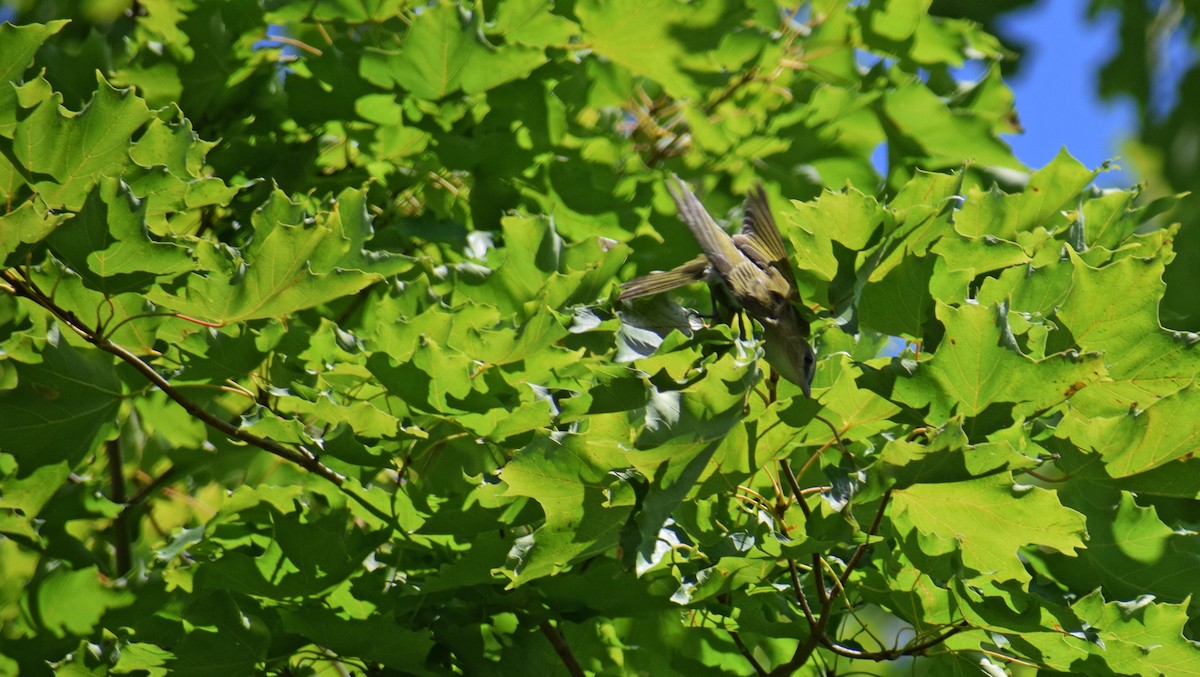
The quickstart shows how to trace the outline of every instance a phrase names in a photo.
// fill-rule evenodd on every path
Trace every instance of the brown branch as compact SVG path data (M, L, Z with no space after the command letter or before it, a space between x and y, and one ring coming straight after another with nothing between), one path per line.
M838 580L838 588L842 589L847 581L851 573L861 560L870 544L870 538L874 536L881 522L887 506L890 501L892 489L887 489L882 498L881 503L871 524L866 534L866 539L856 549Z
M139 357L92 329L72 312L61 307L39 290L29 277L22 278L11 270L5 270L0 275L12 288L13 293L28 299L49 312L57 319L97 348L114 355L136 370L194 417L227 436L241 441L296 464L330 482L373 515L402 532L393 516L388 515L354 491L343 485L346 478L321 462L318 457L302 447L298 449L290 449L274 441L243 430L204 410L200 405L184 396L179 390Z
M165 485L172 479L177 470L175 466L171 466L157 477L153 478L150 483L141 488L135 495L124 502L124 507L118 518L127 519L130 513L148 498L152 494Z
M711 115L716 109L719 106L730 98L742 87L753 80L758 75L758 68L755 66L748 69L742 73L739 77L729 84L723 92L714 100L704 107L704 112L706 116Z
M549 641L570 675L573 677L584 677L585 672L577 661L559 630L551 625L549 621L544 621L539 624L539 628Z
M130 528L124 509L114 519L111 526L112 532L112 543L114 550L115 577L122 577L128 574L132 568L132 552ZM123 505L126 501L126 490L123 472L123 457L119 437L104 444L108 464L110 483L110 500L114 503Z
M811 509L804 500L803 491L798 482L786 459L780 459L780 465L781 473L785 478L795 497L806 519L810 519L812 515ZM822 562L819 554L814 552L813 557L812 571L819 602L825 608L827 600L822 571ZM805 615L812 616L811 611L807 611Z
M810 519L813 516L811 510L804 500L803 495L803 490L799 485L796 477L791 469L787 459L781 459L779 463L781 472L789 486L806 519Z
M870 539L878 529L891 496L891 488L884 493L879 509L866 533L867 539L857 547L841 576L836 579L837 585L830 591L825 591L822 586L817 588L821 603L820 614L810 626L810 637L798 644L791 658L778 666L768 674L774 676L789 675L806 663L817 646L824 646L828 648L841 647L824 635L825 631L832 617L831 608L852 572L861 561L869 544ZM821 568L822 560L818 554L814 554L814 584L821 580ZM915 652L911 648L904 651L895 651L893 655L882 656L877 660L884 660ZM806 611L806 618L815 617L810 611ZM793 587L799 588L798 579ZM922 644L920 650L928 648ZM793 488L794 492L798 483Z
M22 279L6 270L4 276L18 294L44 308L94 346L119 358L136 370L194 417L229 437L237 439L299 465L340 487L345 478L320 462L318 458L306 450L289 449L272 440L245 431L206 411L196 403L186 397L147 363L123 347L114 343L90 328L73 313L60 307L40 292L32 282Z
M880 661L892 660L902 656L920 655L929 649L943 642L950 637L970 628L965 622L961 622L941 634L915 644L911 644L898 648L875 652L869 652L852 649L831 641L825 644L827 648L841 656L857 659Z
M1031 476L1043 482L1052 483L1064 482L1070 479L1070 474L1066 473L1063 477L1057 478L1053 478L1043 475L1038 472L1031 469L1026 469L1021 471L1022 472Z
M264 42L275 42L296 47L317 56L322 56L323 52L319 49L301 41L282 35L268 35L261 39Z
M748 69L732 81L720 95L708 104L700 109L706 117L712 115L716 108L729 99L741 88L755 79L758 74L758 67L753 67ZM663 143L657 143L651 157L645 161L645 166L653 168L661 161L670 155L678 143L684 136L686 132L672 132L671 138Z
M800 581L795 561L789 558L788 564L791 582L794 592L811 630L817 626L817 621L811 609L811 606L804 592Z
M766 676L767 672L752 654L748 647L744 643L737 631L727 630L739 651L750 664L757 675Z

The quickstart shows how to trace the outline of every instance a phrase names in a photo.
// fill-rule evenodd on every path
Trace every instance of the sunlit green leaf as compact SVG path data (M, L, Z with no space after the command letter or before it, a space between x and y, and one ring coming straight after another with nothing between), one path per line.
M928 554L958 552L967 577L981 576L1002 581L1009 580L1028 583L1031 577L1018 558L1018 550L1029 545L1038 545L1069 554L1084 547L1085 522L1083 515L1062 506L1052 492L1036 488L1019 488L999 475L953 484L924 484L897 491L894 500L896 526L901 533L915 532L920 548Z

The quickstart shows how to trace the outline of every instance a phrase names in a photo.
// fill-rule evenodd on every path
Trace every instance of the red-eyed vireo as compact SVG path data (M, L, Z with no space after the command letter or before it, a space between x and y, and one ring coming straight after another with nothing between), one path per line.
M719 227L686 184L676 176L667 185L682 219L700 245L703 254L669 271L656 271L621 284L620 299L625 300L664 292L698 281L706 281L725 290L750 316L762 325L765 358L779 375L799 385L806 396L811 397L810 388L815 368L815 355L808 341L810 326L796 308L800 298L782 237L771 213L764 190L758 185L746 199L742 226L739 232L731 236Z

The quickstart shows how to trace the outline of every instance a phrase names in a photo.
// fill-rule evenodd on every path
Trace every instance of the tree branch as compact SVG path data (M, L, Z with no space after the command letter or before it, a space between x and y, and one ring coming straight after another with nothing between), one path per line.
M124 509L114 519L111 526L114 552L114 570L117 578L127 575L132 567L132 550L129 523ZM114 504L126 504L126 490L123 472L123 457L119 437L104 444L109 472L110 484L110 499Z
M811 629L816 627L817 621L813 613L809 602L802 588L795 561L789 558L788 564L791 582L794 592Z
M837 590L843 589L854 568L858 565L870 544L870 539L877 531L890 499L893 489L887 489L884 494L875 516L866 534L866 539L856 549L838 580ZM837 596L835 591L830 597Z
M298 449L290 449L272 440L245 431L206 411L195 402L189 399L143 360L90 327L72 312L62 308L38 289L32 281L17 274L10 269L3 271L0 275L11 287L11 293L28 299L49 312L57 319L97 348L114 355L132 367L179 405L192 416L225 435L261 449L300 466L337 486L346 495L376 517L402 532L395 519L367 501L364 497L344 486L346 478L321 462L318 457L302 447Z
M752 654L748 647L745 645L738 632L733 630L727 630L738 649L750 664L757 675L764 676L768 674L767 672Z
M345 480L343 476L321 463L317 457L303 448L299 450L287 448L274 441L245 431L208 412L195 402L189 399L139 357L95 331L71 312L60 307L42 293L33 283L14 274L10 271L4 271L4 277L18 295L27 298L48 311L82 337L97 348L114 355L132 367L194 417L229 437L237 439L301 466L340 487Z
M837 584L832 590L826 591L821 587L817 587L821 603L820 616L815 616L807 606L807 599L800 595L806 618L810 620L810 636L797 646L791 658L767 674L774 676L789 675L805 663L819 644L837 652L836 647L850 651L855 651L837 644L824 635L831 617L831 608L852 572L861 561L869 544L870 537L878 530L891 495L891 488L884 493L879 509L866 533L867 539L857 547L841 576L836 579ZM781 461L781 466L785 471L785 477L789 477L789 483L798 496L798 484L785 461ZM819 554L814 554L814 584L822 580L820 568L822 562ZM895 650L890 656L877 659L884 660L915 652L911 648L903 651ZM792 586L800 591L798 577ZM923 650L928 647L923 644L918 646Z
M931 648L943 642L950 637L969 628L965 622L961 622L941 634L915 644L911 644L898 648L875 652L861 651L849 648L832 641L827 642L825 646L838 655L851 658L876 661L883 661L892 660L901 656L919 655Z
M584 677L585 673L577 661L558 629L552 626L548 620L540 622L539 627L543 634L545 635L569 673L573 677Z

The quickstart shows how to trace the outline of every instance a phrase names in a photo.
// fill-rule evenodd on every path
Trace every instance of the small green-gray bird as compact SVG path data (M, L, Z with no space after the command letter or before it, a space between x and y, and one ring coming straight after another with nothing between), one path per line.
M808 341L810 327L795 306L800 299L783 240L769 208L765 192L760 185L755 187L746 200L741 231L731 236L719 227L686 184L677 177L672 177L668 187L682 219L700 245L703 254L671 270L654 272L626 282L621 287L621 300L661 293L698 281L706 281L718 288L723 288L748 314L762 325L765 357L777 373L800 386L806 396L811 397L810 388L815 368L815 355Z

